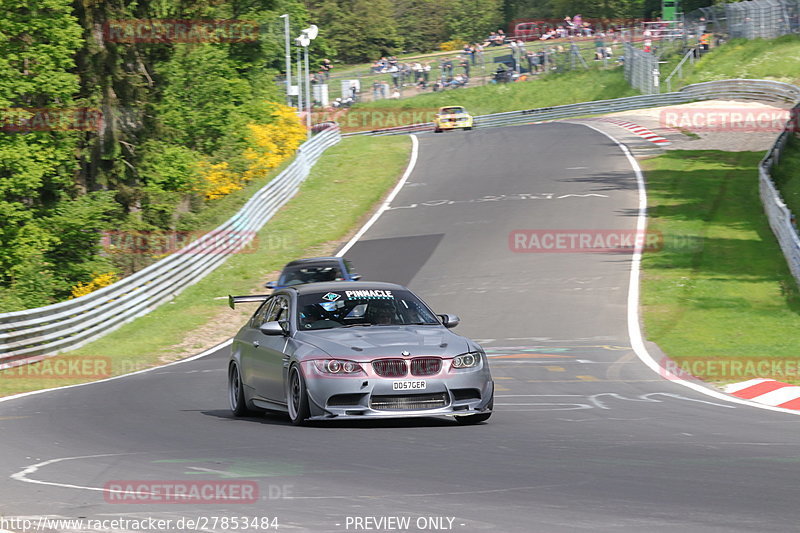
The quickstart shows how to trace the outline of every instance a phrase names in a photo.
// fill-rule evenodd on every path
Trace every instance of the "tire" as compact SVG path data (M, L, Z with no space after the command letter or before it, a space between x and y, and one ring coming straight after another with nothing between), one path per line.
M491 411L489 412L463 416L456 416L455 418L457 422L461 425L472 425L477 424L483 422L487 420L491 417L492 413ZM488 409L493 409L493 396L492 398L487 406Z
M442 130L438 128L435 128L434 131L434 133L442 133Z
M298 365L295 364L290 368L287 387L287 405L289 418L293 425L300 426L305 424L306 420L310 415L308 396L304 379Z
M470 127L465 127L464 130L467 131L471 131L472 129L471 125Z
M228 390L229 404L232 412L235 417L241 417L253 415L255 413L247 407L246 400L244 396L244 388L238 366L234 361L229 365L228 380Z

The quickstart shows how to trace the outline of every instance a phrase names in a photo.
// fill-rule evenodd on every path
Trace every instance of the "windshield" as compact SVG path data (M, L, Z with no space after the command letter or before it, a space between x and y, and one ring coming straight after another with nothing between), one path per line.
M459 107L450 107L446 108L443 108L441 111L442 114L465 114L466 112L465 108Z
M299 312L298 321L299 329L304 330L329 329L350 326L379 326L421 324L430 325L439 325L436 315L408 290L361 289L311 293L300 296L298 308Z
M327 264L305 265L290 266L284 269L279 281L279 286L288 286L307 283L334 281L344 279L338 264L332 263Z

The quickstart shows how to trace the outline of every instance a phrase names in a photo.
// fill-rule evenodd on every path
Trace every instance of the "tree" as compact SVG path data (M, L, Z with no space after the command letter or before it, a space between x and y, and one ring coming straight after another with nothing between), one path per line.
M450 40L447 23L456 0L396 0L394 15L399 34L403 37L403 50L408 51L424 52L437 49L440 43Z
M503 23L503 0L460 0L453 4L448 17L447 27L450 33L450 39L459 39L469 42L482 40L491 32L501 27Z
M393 14L392 3L388 0L315 0L311 3L312 22L319 26L321 36L328 41L341 61L353 63L373 60L380 56L397 54L401 49L402 40L398 33Z

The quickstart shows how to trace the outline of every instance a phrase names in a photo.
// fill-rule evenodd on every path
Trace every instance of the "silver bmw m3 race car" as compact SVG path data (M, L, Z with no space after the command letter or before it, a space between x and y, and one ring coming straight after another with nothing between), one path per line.
M235 416L245 416L263 410L286 412L294 424L299 425L308 420L383 418L449 415L463 425L486 421L492 413L494 387L485 352L474 342L450 331L460 320L454 315L437 315L409 289L395 284L371 282L331 282L307 284L284 288L270 295L229 297L230 306L243 302L261 302L259 307L234 338L228 369L228 392L231 408Z

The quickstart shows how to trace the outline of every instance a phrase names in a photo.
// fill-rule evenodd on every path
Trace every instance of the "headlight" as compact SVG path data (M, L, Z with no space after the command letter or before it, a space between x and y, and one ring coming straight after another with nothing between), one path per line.
M469 353L457 356L453 359L452 368L459 369L468 368L472 368L476 367L480 364L481 358L480 353L474 352Z
M357 374L363 371L360 364L351 361L331 359L326 360L315 360L313 361L316 368L319 372L326 374L335 374L340 375Z

